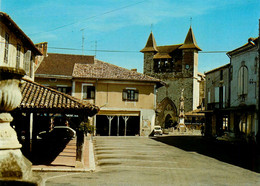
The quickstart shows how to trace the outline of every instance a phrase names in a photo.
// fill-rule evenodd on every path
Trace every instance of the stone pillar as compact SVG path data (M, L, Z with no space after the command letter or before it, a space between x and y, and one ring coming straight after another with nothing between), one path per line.
M111 133L111 122L114 117L115 116L107 116L107 117L109 121L109 134L108 134L110 137Z
M125 127L124 136L126 136L127 128L127 122L129 118L129 116L123 116L123 118L125 122Z
M22 97L19 86L20 86L20 80L25 74L24 70L7 67L0 67L0 180L15 180L19 181L32 179L31 162L23 156L20 150L21 146L18 141L16 131L10 126L10 122L14 119L8 112L16 108L20 104Z
M183 95L184 89L182 89L180 100L179 116L179 123L178 127L181 132L187 131L186 130L185 120L184 105L184 97Z

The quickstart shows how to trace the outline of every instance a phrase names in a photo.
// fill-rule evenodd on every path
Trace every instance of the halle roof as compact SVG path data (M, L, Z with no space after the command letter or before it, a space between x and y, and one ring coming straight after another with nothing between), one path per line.
M148 76L138 72L129 70L115 65L104 62L96 59L94 64L75 64L73 72L73 78L85 78L96 79L117 80L123 80L140 81L153 82L158 83L162 83L161 80Z
M3 12L0 12L0 21L4 23L16 36L16 37L20 38L24 45L31 49L34 54L37 55L42 55L40 51L36 48L34 44L31 40L19 27L11 18L9 15Z
M31 112L53 112L74 113L76 114L80 112L89 115L87 116L92 116L96 114L99 110L97 106L90 104L61 92L55 90L48 87L46 87L37 83L23 78L23 81L21 89L22 95L22 100L20 106L16 109L25 111L27 110Z
M94 63L94 56L77 55L67 54L48 53L48 56L44 58L42 62L38 68L35 73L35 76L38 77L42 75L50 75L67 76L72 77L73 70L75 63L79 63L92 64Z

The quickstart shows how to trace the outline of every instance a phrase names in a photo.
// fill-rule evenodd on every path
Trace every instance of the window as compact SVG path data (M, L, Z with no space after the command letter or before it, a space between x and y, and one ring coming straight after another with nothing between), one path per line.
M60 92L62 92L66 94L71 95L72 88L70 87L57 87L57 90Z
M174 70L174 60L172 59L159 59L154 60L154 71L157 72L173 72Z
M83 99L94 99L95 97L95 87L92 85L82 85Z
M248 70L246 66L244 65L240 67L238 74L238 94L239 96L243 96L247 94L248 82Z
M4 58L4 62L7 63L8 63L8 58L9 44L9 35L7 32L5 35L5 45Z
M254 69L255 69L254 73L257 74L257 70L258 58L256 56L255 60Z
M223 70L221 70L220 73L220 80L223 80Z
M17 48L16 61L16 68L19 68L20 66L20 59L21 49L21 45L17 44Z
M123 92L122 97L124 102L125 101L138 101L138 94L139 94L138 90L132 89L124 89Z

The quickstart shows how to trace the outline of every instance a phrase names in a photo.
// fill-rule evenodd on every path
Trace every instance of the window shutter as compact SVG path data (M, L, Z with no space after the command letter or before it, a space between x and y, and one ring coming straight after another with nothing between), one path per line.
M219 102L219 87L215 87L215 103Z
M244 84L243 89L243 94L247 94L248 92L248 70L244 65L243 70L243 76L244 74L243 82L243 86Z
M211 103L211 96L210 98L211 94L210 96L210 90L208 93L208 103Z
M31 52L32 51L28 50L27 51L24 56L24 69L27 75L31 75L29 74L30 72L30 66Z
M91 87L91 96L90 94L92 100L93 99L95 98L95 87Z
M226 105L225 98L225 86L223 86L223 108L225 108L225 103Z
M87 86L83 86L82 95L83 93L83 99L87 99Z
M122 97L123 100L127 100L127 90L123 90Z
M137 101L138 101L138 91L135 91L135 93L134 100Z
M242 80L243 82L242 73L242 68L240 68L238 74L238 95L241 95L242 93L242 84L243 86Z

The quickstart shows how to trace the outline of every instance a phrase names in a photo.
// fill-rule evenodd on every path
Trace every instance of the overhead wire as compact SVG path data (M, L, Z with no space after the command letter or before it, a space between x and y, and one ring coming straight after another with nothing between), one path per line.
M30 34L27 34L31 36L34 35L44 33L51 32L65 27L70 26L75 24L84 22L94 18L98 17L114 12L130 7L134 6L138 4L140 4L148 0L144 0L142 1L141 1L134 3L118 8L112 10L99 14L92 16L91 16L87 18L82 21L77 21L73 22L63 25L59 26L49 30L45 31L38 32Z

